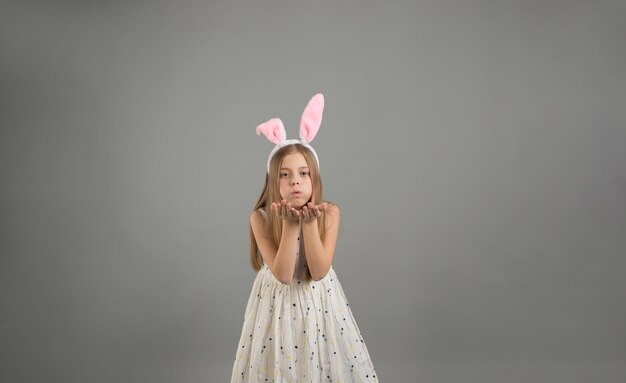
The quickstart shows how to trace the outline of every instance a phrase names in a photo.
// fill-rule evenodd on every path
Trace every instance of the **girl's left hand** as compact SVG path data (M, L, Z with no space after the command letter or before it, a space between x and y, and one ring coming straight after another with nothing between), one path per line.
M314 205L311 201L304 206L300 212L300 218L301 222L305 223L313 221L317 219L321 214L321 213L327 209L327 204L323 203L319 205Z

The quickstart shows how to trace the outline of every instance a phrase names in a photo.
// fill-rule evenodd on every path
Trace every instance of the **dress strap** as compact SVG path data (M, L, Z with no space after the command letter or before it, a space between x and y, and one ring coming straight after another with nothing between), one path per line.
M263 208L260 208L256 210L259 211L263 216L267 221L268 216L267 218L267 214Z

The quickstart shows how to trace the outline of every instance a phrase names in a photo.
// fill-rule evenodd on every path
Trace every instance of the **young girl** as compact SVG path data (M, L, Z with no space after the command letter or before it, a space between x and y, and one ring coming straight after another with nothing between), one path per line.
M364 341L332 265L340 220L340 212L337 205L323 200L322 187L317 154L309 144L315 136L321 123L324 101L322 94L317 94L309 102L302 115L299 140L287 140L281 119L275 118L257 126L257 134L263 133L275 146L268 158L265 185L250 217L251 264L257 272L246 308L243 326L232 371L231 382L343 382L379 382Z

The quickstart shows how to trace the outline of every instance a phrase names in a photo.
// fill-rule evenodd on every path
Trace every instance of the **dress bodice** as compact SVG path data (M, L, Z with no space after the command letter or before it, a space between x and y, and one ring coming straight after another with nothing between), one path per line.
M302 242L300 239L302 235L302 232L300 232L296 245L296 260L294 273L293 280L300 281L305 281L306 279L307 268L306 256L305 256Z

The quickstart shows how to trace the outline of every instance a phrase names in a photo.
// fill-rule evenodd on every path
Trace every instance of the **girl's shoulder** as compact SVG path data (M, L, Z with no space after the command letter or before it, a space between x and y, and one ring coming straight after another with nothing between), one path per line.
M266 213L262 207L258 209L253 211L250 215L250 224L253 232L258 233L262 233L261 236L268 236L269 228L269 220Z
M330 201L324 201L323 204L324 202L327 206L327 211L339 212L339 208L337 204Z
M263 222L267 222L269 221L267 213L264 209L265 208L259 208L257 209L251 213L250 219L252 220L256 218L256 219L261 218Z

